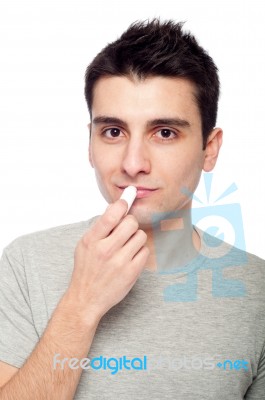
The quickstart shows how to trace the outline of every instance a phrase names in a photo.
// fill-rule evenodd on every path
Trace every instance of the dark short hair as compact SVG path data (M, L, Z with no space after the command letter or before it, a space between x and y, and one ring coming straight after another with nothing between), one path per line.
M115 41L104 47L88 66L85 75L85 96L91 118L91 113L93 98L93 89L95 84L101 77L110 76L126 76L144 79L151 76L180 77L188 79L195 84L196 90L195 96L201 117L203 141L203 150L205 148L209 134L215 126L217 116L219 92L219 85L218 70L213 60L209 55L198 43L194 36L189 33L183 31L183 22L174 23L171 19L161 22L157 17L150 21L137 21L131 24L127 30Z

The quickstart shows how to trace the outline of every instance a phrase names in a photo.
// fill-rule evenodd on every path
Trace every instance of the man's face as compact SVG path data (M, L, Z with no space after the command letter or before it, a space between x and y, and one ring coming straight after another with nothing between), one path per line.
M140 82L132 80L127 77L102 77L94 87L91 128L91 138L89 152L90 163L94 169L99 188L106 201L110 203L118 199L126 186L133 185L138 188L138 195L132 206L130 213L136 217L141 227L150 226L151 221L150 217L155 213L175 211L191 205L190 197L182 193L182 189L194 193L200 178L201 172L205 165L205 153L202 149L202 138L201 119L198 107L195 100L195 89L192 83L185 79L178 78L152 77Z

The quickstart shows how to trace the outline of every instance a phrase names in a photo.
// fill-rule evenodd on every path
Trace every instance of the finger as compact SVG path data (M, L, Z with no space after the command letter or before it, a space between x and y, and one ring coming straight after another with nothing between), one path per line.
M139 225L137 221L133 216L129 215L127 215L115 228L108 237L104 239L104 245L110 254L113 253L123 247L128 240L136 233L139 227Z
M124 216L127 210L127 204L125 200L120 200L120 199L115 202L109 205L103 215L99 217L89 232L92 234L93 240L100 240L106 238L112 231L120 222Z
M147 246L143 246L136 254L132 260L130 264L132 271L137 274L137 279L147 265L148 258L150 254L150 251L148 247Z
M130 260L132 260L145 244L147 239L147 236L145 232L141 230L137 230L137 231L127 242L123 247L121 250L121 254L120 252L122 258L125 257Z

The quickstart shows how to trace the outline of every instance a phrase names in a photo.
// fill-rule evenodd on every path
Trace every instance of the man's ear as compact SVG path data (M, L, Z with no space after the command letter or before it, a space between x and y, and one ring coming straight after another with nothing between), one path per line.
M88 153L89 161L92 168L94 168L93 161L92 162L91 147L91 124L90 122L87 126L89 130L89 138Z
M217 161L217 160L222 143L223 133L222 129L218 128L214 128L210 134L208 138L206 147L204 151L205 151L204 161L203 165L203 169L206 173L207 172L211 171L214 167Z

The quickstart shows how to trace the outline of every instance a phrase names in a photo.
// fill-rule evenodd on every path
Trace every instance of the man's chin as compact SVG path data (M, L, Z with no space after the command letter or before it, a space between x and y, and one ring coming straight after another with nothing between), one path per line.
M139 229L146 230L155 229L157 226L159 229L161 221L165 218L165 214L163 212L151 210L144 209L140 210L139 208L133 207L130 210L129 214L133 215L137 220L139 224Z
M177 208L170 210L163 210L163 207L149 207L151 208L145 207L140 207L137 205L132 205L131 210L130 208L129 214L133 215L137 220L139 224L139 228L145 230L156 229L157 227L160 231L162 221L175 219L180 218L188 219L189 221L190 215L190 207L183 207Z
M142 230L143 228L141 227L151 227L152 225L152 212L148 212L147 210L140 210L137 208L132 206L129 212L129 214L133 215L137 220L139 224L139 227L140 225Z

